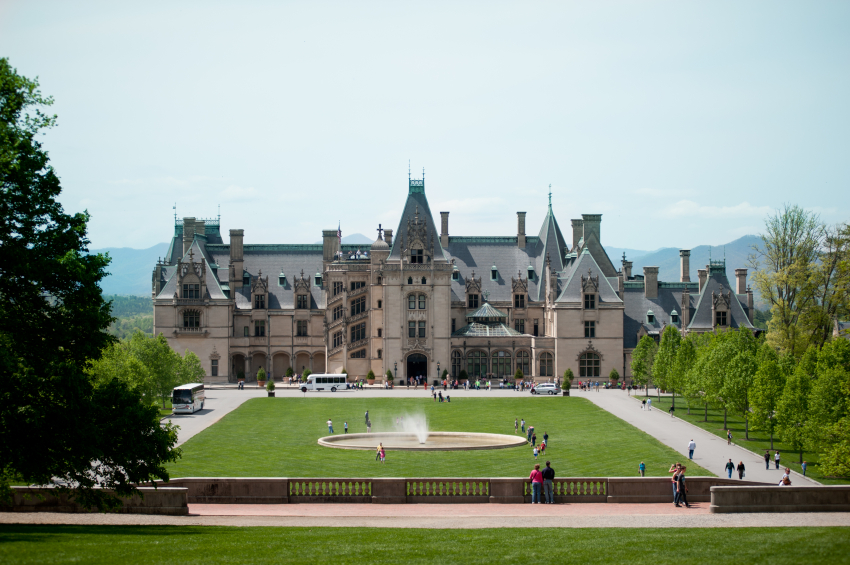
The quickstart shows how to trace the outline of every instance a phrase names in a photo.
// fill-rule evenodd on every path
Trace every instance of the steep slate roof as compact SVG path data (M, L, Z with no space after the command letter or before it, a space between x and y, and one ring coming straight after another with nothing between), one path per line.
M598 291L599 301L605 303L621 303L621 300L589 250L586 247L564 275L566 279L562 284L562 290L555 302L578 303L582 300L582 288L581 277L588 274L599 277L599 287Z
M202 257L206 259L205 263L206 273L205 277L207 290L210 299L227 299L219 284L216 274L210 264L210 262L198 240L196 238L185 254L178 258L188 262L190 252L192 253L195 262L199 262ZM168 274L167 282L157 297L159 299L171 299L178 290L177 285L177 265L166 267Z
M400 260L401 252L401 243L402 237L407 240L407 228L408 219L412 222L417 212L421 221L425 221L428 232L428 244L433 236L434 246L434 260L446 259L440 241L440 231L436 228L424 190L424 180L410 179L409 184L409 191L397 230L394 234L392 248L388 260Z
M625 283L624 296L623 347L627 349L636 347L638 342L637 334L642 326L648 333L661 331L665 326L670 325L681 327L680 323L674 324L671 318L672 312L676 311L680 321L683 314L681 304L682 295L685 285L693 289L689 301L692 310L698 298L697 291L699 283L659 283L658 298L645 298L645 291L642 283ZM651 309L656 321L651 325L646 322L646 315Z
M526 248L517 248L517 237L450 237L447 250L448 260L454 259L459 275L459 281L452 280L452 300L465 300L466 288L465 280L475 272L475 278L481 278L482 292L490 292L488 300L495 302L512 301L513 289L511 279L520 273L524 281L528 277L528 265L535 267L535 278L528 280L529 295L533 301L537 295L537 289L542 271L535 266L536 262L534 254L536 238L527 238ZM497 268L497 280L491 281L491 268L495 264Z
M688 327L689 330L713 330L712 307L712 292L732 292L729 326L735 328L746 327L752 330L754 326L750 323L748 316L729 283L725 270L725 262L720 261L717 265L711 265L709 274L700 296Z

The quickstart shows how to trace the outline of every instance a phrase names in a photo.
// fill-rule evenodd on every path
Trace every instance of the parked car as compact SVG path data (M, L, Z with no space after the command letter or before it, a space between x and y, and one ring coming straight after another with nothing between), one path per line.
M556 384L552 383L542 383L534 386L531 390L531 394L538 394L559 395L561 394L561 390Z

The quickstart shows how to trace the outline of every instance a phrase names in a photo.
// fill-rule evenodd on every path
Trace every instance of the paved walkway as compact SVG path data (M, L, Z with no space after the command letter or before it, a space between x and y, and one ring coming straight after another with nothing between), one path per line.
M365 527L434 529L528 527L588 528L637 527L761 527L850 526L850 513L712 514L708 512L708 503L696 504L693 509L674 508L672 504L582 504L537 505L523 504L409 504L403 505L341 504L243 505L190 505L191 515L182 517L118 514L0 513L0 524L145 525L271 526L300 527Z
M609 412L650 435L679 452L683 454L683 464L688 460L687 446L690 440L694 440L696 444L693 460L704 468L721 477L726 477L725 465L730 457L736 466L741 460L744 464L746 469L746 480L777 484L785 471L775 469L772 461L769 471L765 469L763 457L733 443L730 447L725 440L679 418L671 418L666 411L655 408L651 410L642 410L640 402L622 390L602 390L598 392L571 392L574 396L585 398ZM792 471L791 482L797 486L813 486L819 483ZM737 472L733 472L733 478L737 478Z

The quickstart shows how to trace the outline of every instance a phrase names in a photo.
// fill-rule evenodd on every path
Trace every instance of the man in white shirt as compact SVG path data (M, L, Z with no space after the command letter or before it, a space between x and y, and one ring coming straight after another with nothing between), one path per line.
M332 425L332 421L330 418L327 422L329 433L333 434L334 433Z
M693 439L689 442L688 447L689 455L689 459L693 459L693 455L696 446L694 441Z

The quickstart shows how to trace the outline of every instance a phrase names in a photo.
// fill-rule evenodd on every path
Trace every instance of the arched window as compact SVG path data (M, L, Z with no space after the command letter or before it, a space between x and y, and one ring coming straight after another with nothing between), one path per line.
M409 305L409 309L411 310L416 309L416 299L415 295L411 294L408 299Z
M589 352L581 355L579 362L579 376L583 378L592 378L600 376L600 359L598 355L594 353Z
M183 314L183 328L198 328L200 325L200 313L195 310L186 310Z
M419 295L419 309L425 309L426 307L426 296L424 295Z
M456 350L452 352L452 362L451 369L453 378L458 378L462 369L462 354Z
M530 375L530 356L528 352L524 351L519 351L517 354L517 369L521 370L524 376Z
M483 376L487 373L487 357L485 353L481 351L473 351L467 355L467 372L470 378L473 378Z
M504 351L500 351L493 354L492 363L492 371L497 378L503 378L511 375L511 358L510 353Z
M408 277L408 279L407 284L411 285L413 284L412 279L412 277Z
M551 353L542 353L540 357L540 370L539 375L542 377L549 377L553 376L553 358Z
M428 284L426 282L426 277L422 277L421 282L421 284L426 285L424 284Z

